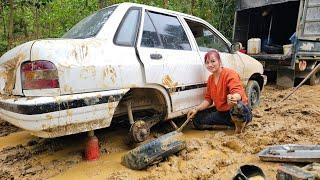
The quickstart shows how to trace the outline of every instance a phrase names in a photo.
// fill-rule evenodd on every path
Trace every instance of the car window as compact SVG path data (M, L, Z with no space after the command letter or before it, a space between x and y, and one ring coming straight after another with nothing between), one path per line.
M229 50L228 46L219 36L212 32L209 28L202 24L198 22L193 21L186 19L186 21L192 32L196 41L200 51L207 52L212 49L216 49L220 51L221 52L229 52Z
M191 47L185 32L182 26L176 17L171 16L152 12L147 12L149 15L151 20L154 25L156 30L159 35L164 48L167 49L190 50L191 50Z
M62 36L63 38L82 39L92 37L96 35L114 11L116 7L117 6L111 6L113 7L106 8L99 11L85 18L78 23L73 27L65 34Z
M152 23L150 18L148 14L146 12L145 14L144 23L141 44L142 47L162 47L162 46L159 39L158 35L154 26Z
M115 43L118 45L133 46L135 41L137 29L137 27L139 19L140 11L137 9L132 9L128 11L129 12L125 15L124 19L121 24L119 30L118 28L117 34L115 38Z

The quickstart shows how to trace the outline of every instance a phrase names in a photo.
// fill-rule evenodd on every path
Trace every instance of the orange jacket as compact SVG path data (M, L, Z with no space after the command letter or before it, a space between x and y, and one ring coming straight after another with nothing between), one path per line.
M247 105L248 101L246 94L239 76L234 70L227 68L223 68L222 72L221 73L217 84L215 84L214 79L212 75L209 76L207 84L207 90L205 95L205 99L210 102L212 102L213 101L215 106L218 111L227 111L231 109L231 108L227 103L227 95L236 93L240 94L241 98L245 105L246 103Z

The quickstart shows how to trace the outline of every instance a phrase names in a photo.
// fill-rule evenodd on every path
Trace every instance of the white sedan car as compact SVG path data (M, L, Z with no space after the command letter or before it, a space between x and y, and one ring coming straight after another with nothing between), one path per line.
M263 67L258 61L240 52L219 32L207 22L194 16L158 8L132 3L123 3L102 9L87 17L76 25L61 38L36 40L25 43L8 51L0 59L0 112L1 118L16 126L29 131L36 136L48 138L89 131L110 126L113 118L125 114L131 125L130 131L135 141L143 141L145 136L153 125L160 121L170 120L176 117L184 115L189 110L203 101L206 88L206 82L209 74L204 65L204 54L211 49L220 50L223 66L231 68L238 72L249 96L251 107L258 105L261 90L266 82L266 78L263 74Z

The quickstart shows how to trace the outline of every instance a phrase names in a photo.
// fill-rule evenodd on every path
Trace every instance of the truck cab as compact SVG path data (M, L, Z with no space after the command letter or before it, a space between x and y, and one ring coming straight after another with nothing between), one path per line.
M261 39L261 52L249 55L261 62L264 66L265 70L268 74L276 74L276 84L283 87L290 87L294 86L295 79L306 77L319 62L320 58L320 0L275 0L271 1L265 0L256 1L246 0L238 0L237 3L234 22L233 41L242 43L243 47L248 47L248 40L252 38L257 38ZM318 71L310 77L310 85L315 85L320 83L320 72ZM288 54L283 52L283 46L291 48Z

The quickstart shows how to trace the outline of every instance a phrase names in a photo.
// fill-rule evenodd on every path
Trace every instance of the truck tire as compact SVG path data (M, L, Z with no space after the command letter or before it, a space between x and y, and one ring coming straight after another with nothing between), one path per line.
M158 162L165 158L186 148L186 142L182 140L181 139L181 138L183 134L180 132L173 131L158 138L150 142L137 147L136 148L131 150L126 154L122 157L121 163L127 167L131 169L138 170L143 169L154 163Z
M260 96L261 94L260 87L257 81L253 80L249 80L248 84L247 85L246 89L248 100L248 104L251 109L253 109L257 107L260 103Z
M312 86L320 84L320 70L317 71L317 72L313 74L310 78L310 85Z

